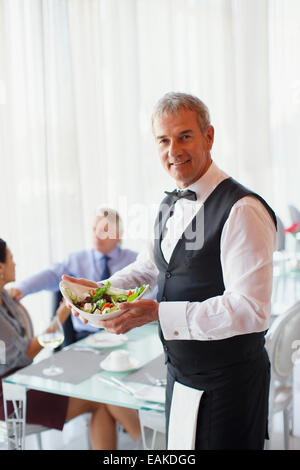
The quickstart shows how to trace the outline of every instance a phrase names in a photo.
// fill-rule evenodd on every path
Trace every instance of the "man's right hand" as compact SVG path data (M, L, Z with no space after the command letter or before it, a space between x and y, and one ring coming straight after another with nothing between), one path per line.
M12 288L8 289L8 291L9 294L14 300L19 301L23 296L22 292L19 289L15 288Z

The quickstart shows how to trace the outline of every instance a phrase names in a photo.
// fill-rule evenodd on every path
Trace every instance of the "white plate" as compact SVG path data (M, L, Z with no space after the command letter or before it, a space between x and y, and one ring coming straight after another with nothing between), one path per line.
M165 387L151 386L146 385L136 390L135 395L138 398L148 401L161 403L165 403Z
M140 367L140 363L135 358L131 358L130 361L131 361L130 365L124 367L116 368L111 366L107 360L107 358L100 362L100 364L101 368L107 371L116 372L121 372L133 370L137 369Z
M84 342L91 346L95 348L109 348L118 346L123 344L128 341L128 337L122 334L118 335L110 333L104 331L94 334L90 335L86 338Z
M65 290L66 287L69 287L75 294L80 295L87 293L89 287L68 281L64 280L59 283L60 290L63 296L66 300L68 304L72 306L72 309L76 311L81 317L87 320L89 324L97 328L103 327L98 323L101 321L109 320L117 317L121 315L122 313L119 309L111 313L107 314L95 314L97 313L92 314L85 312L74 305L71 300L68 296ZM147 284L144 290L133 302L135 302L143 297L145 293L149 287Z

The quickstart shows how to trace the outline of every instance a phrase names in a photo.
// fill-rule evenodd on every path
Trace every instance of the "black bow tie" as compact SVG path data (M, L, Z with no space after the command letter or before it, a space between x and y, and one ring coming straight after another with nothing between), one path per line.
M178 190L173 190L175 191L169 192L165 191L166 194L172 198L175 202L179 199L184 198L195 201L197 200L197 196L195 192L190 190L186 190L182 191Z

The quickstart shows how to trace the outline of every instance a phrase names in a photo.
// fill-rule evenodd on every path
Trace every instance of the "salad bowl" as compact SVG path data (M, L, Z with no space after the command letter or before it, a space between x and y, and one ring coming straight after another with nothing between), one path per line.
M149 286L145 285L131 289L123 289L114 287L113 288L109 282L96 288L92 288L65 280L60 282L60 290L64 298L67 302L82 318L86 319L91 326L100 328L99 322L117 317L123 313L119 309L119 304L125 302L135 302L143 297Z

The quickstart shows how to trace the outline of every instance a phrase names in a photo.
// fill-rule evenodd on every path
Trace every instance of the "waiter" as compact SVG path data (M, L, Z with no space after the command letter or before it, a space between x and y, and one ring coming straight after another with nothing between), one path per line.
M128 288L146 283L158 287L157 300L142 300L136 303L121 305L122 315L117 318L101 322L107 331L120 334L154 320L159 320L160 334L167 360L168 374L166 409L167 430L174 383L202 392L200 404L197 409L195 449L263 449L267 428L270 364L264 345L264 336L269 324L272 283L272 264L273 252L276 248L276 220L274 212L262 198L227 175L212 161L211 152L214 140L214 132L207 107L196 97L182 93L167 93L156 105L152 119L153 131L162 165L176 183L178 189L166 195L161 204L155 227L155 238L147 254L140 255L136 262L118 272L109 279L113 286Z

